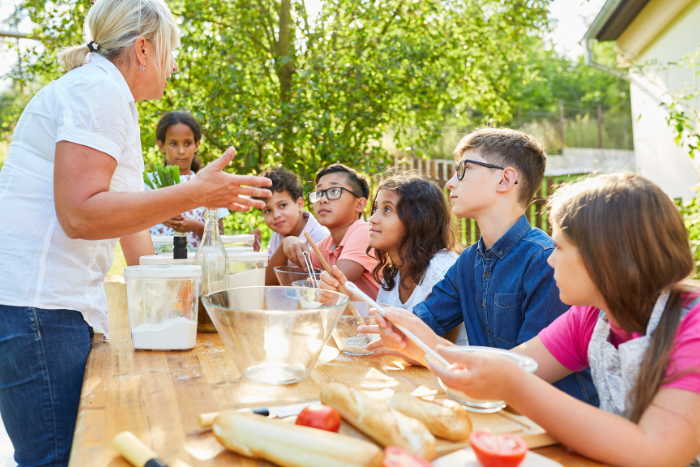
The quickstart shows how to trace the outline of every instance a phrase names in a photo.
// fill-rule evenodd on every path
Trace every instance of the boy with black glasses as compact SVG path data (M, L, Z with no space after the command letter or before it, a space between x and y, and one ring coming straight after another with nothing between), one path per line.
M369 224L360 217L367 204L369 193L369 186L366 178L354 170L342 164L333 164L321 170L315 177L315 190L309 193L309 199L314 207L314 214L319 223L330 230L330 235L316 245L330 266L336 265L345 275L350 280L371 297L376 298L379 286L372 276L372 272L378 261L367 255L369 232ZM300 266L305 266L302 252L309 251L306 242L297 237L290 236L284 239L281 245L269 261L268 269L285 265L288 259ZM321 264L314 252L310 251L313 265L320 268Z
M540 142L528 134L511 129L481 128L464 137L454 151L457 172L447 183L455 216L476 220L482 235L478 242L465 249L442 281L434 285L430 298L413 307L413 311L432 331L423 332L421 338L432 347L441 344L453 345L442 337L464 322L466 334L456 339L457 344L511 349L531 339L569 308L561 302L551 267L546 262L556 245L544 231L530 227L527 212L544 176L547 157ZM558 388L579 399L597 406L598 400L589 369L569 375L555 383ZM400 353L422 363L422 353L411 352L404 340L393 328L383 326L381 330L382 340L369 345L370 350L377 348L377 355ZM402 314L400 310L392 308L392 313ZM377 332L372 327L363 332ZM418 335L418 327L411 330Z

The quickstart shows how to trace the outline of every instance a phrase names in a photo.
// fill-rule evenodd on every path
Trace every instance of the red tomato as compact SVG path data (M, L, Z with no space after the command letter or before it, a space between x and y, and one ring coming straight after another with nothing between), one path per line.
M385 448L382 467L432 467L431 463L411 452L395 446L389 446Z
M508 434L496 435L486 432L472 432L469 437L470 444L474 451L479 462L485 467L517 467L523 460L528 450L526 442L520 437Z
M306 407L301 411L296 420L297 425L310 427L338 433L341 423L341 417L335 409L329 406L313 404Z

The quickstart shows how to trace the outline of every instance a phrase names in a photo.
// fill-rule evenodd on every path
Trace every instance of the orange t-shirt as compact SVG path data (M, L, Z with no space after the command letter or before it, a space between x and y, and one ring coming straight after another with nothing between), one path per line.
M331 267L336 264L340 260L348 260L353 261L363 266L364 270L362 274L355 282L359 289L361 290L373 299L376 299L380 285L373 279L372 272L379 261L367 255L366 251L368 247L369 224L363 220L357 219L348 229L339 245L334 248L334 241L331 235L320 241L317 245L321 253ZM316 255L311 251L311 258L314 267L323 268Z

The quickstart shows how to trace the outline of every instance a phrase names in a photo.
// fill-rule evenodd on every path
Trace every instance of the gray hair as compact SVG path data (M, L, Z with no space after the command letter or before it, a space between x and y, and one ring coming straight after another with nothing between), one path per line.
M154 45L156 52L155 60L151 59L159 71L165 76L170 63L173 49L179 46L179 28L168 6L161 0L99 0L89 9L84 26L84 37L86 42L94 41L99 47L94 52L112 61L122 58L132 49L138 37L143 37ZM91 51L85 43L64 48L57 53L59 63L68 71L83 65Z

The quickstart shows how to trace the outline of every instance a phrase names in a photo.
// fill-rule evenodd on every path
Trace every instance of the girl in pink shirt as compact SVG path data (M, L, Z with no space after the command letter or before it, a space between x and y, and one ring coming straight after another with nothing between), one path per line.
M533 376L503 357L461 354L444 345L436 349L454 365L449 370L430 362L430 367L448 386L480 399L501 399L543 427L550 435L579 453L607 464L630 466L697 466L700 449L700 286L686 279L693 271L694 263L683 220L671 199L649 180L635 174L613 174L594 177L558 190L549 203L549 216L557 248L549 258L562 301L573 307L533 339L513 350L536 359L539 368ZM579 401L548 384L589 366L600 398L600 409ZM392 323L404 325L420 337L429 333L413 318L393 313L387 316ZM392 326L385 320L379 326Z

